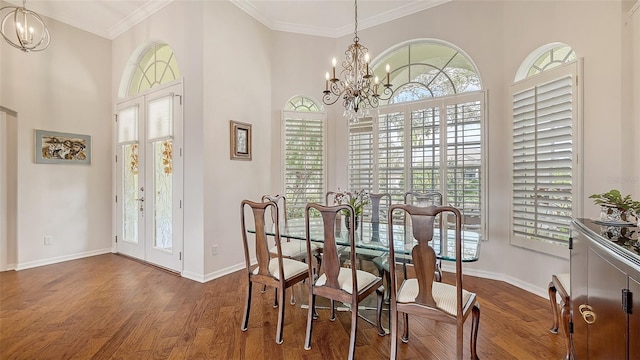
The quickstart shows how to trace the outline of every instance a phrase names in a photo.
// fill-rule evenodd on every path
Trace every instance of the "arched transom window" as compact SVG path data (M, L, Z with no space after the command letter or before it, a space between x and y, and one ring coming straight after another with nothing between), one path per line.
M570 46L563 45L556 46L540 54L530 66L526 77L530 77L568 62L574 61L576 58L575 53Z
M149 47L146 52L142 54L137 63L131 79L128 91L128 96L139 94L156 86L170 82L179 78L180 72L173 51L170 46L164 43L158 43Z
M285 110L298 111L317 112L321 111L317 104L313 100L303 96L297 96L292 98L288 101L286 105Z
M411 43L392 51L375 62L373 73L381 79L386 79L386 64L390 65L391 71L389 80L393 86L394 96L387 103L397 103L450 95L479 90L481 89L481 84L477 69L470 59L458 49L448 44L432 40Z

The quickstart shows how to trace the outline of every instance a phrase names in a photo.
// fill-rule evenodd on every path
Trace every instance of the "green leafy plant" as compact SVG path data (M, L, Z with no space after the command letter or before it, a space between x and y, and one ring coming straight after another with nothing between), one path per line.
M351 192L352 191L340 191L335 194L334 199L334 204L350 204L354 209L355 216L359 216L362 215L365 206L368 205L370 200L369 195L364 189L359 190ZM348 217L348 211L343 210L343 214Z
M636 201L632 200L631 196L627 195L623 197L620 191L615 189L609 191L604 193L591 195L589 198L594 199L594 203L598 205L609 206L618 208L624 211L633 210L636 214L640 214L640 201Z

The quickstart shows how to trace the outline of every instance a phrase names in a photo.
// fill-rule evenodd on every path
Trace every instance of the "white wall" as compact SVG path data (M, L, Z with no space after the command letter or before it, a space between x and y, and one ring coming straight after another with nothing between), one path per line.
M111 150L110 133L110 41L50 19L45 19L52 35L51 45L46 51L35 53L24 53L9 46L4 40L0 42L1 64L0 105L13 110L20 114L16 132L17 168L14 174L17 182L17 211L8 215L16 217L17 255L17 269L25 268L110 251L110 216ZM92 140L92 165L55 165L34 163L34 129L38 129L90 135ZM53 236L53 245L45 246L43 240L45 235Z
M0 168L2 171L0 173L0 271L15 269L17 261L17 240L16 236L17 218L17 193L16 195L17 182L17 114L13 111L0 106Z
M207 279L244 267L244 258L240 227L240 202L244 199L258 200L262 194L269 193L271 173L279 170L271 162L270 153L277 135L272 133L271 112L272 84L271 66L272 58L272 32L229 2L207 2L203 8L205 33L210 34L204 44L204 61L205 65L203 93L204 100L204 176L205 188L204 195L205 239L203 253L205 257L205 275ZM229 147L229 120L252 124L252 161L230 161ZM211 247L214 243L219 245L219 255L212 256Z

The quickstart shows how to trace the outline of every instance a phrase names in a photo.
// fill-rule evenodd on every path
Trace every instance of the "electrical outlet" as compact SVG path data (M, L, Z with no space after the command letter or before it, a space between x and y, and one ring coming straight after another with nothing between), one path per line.
M45 235L44 238L44 245L52 245L52 236L50 235Z
M217 255L218 253L218 244L214 244L213 246L212 244L212 255Z

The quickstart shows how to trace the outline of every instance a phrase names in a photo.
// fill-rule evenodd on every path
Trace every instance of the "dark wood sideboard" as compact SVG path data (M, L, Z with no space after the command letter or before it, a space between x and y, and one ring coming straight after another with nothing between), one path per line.
M604 226L589 219L575 219L572 224L570 260L571 264L571 310L572 318L570 326L573 330L572 338L575 356L577 360L590 359L625 360L640 359L640 246L637 227Z

